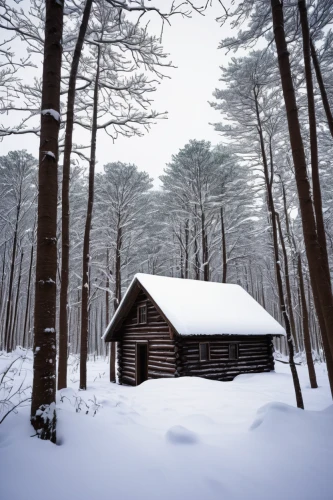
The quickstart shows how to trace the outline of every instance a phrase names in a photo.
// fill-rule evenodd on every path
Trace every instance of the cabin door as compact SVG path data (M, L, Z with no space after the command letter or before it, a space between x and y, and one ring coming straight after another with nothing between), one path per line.
M140 385L143 382L148 379L148 344L146 343L137 343L136 350L136 385Z

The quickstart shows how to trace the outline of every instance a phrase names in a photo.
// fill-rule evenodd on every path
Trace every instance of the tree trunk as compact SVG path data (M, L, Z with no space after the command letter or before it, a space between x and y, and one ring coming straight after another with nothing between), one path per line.
M122 235L122 229L120 225L120 220L118 220L118 227L116 243L116 261L115 280L116 278L115 289L114 312L115 313L120 303L121 299L121 257ZM110 382L116 382L116 371L115 367L116 361L116 343L111 341L110 346Z
M109 250L107 247L106 258L106 283L105 302L105 318L106 328L108 325L110 320L109 307L109 289L110 285L109 272Z
M322 101L326 116L329 129L333 138L333 116L330 107L325 86L323 79L318 58L312 38L310 38L310 43L311 53L313 64L315 71L318 84L320 91Z
M190 220L186 219L185 224L185 269L185 279L188 279L189 277L189 221Z
M2 317L2 310L3 310L1 306L3 302L2 302L4 291L4 281L5 277L6 257L6 251L7 241L5 241L4 248L3 258L2 267L1 286L0 297L0 314ZM2 337L0 340L0 346L2 346ZM0 329L0 333L1 335L1 331Z
M116 382L115 361L116 346L115 342L110 342L110 360L109 358L110 367L109 374L110 378L110 382ZM106 289L107 289L105 298L106 302L106 326L108 325L110 320L109 315L109 292L108 292L110 284L109 277L109 251L107 248L107 270Z
M299 120L288 51L285 37L283 9L281 0L271 0L274 33L283 92L286 109L293 160L295 169L295 176L301 213L304 239L313 293L318 295L319 300L315 301L318 317L322 313L324 318L330 351L333 354L333 303L330 280L320 247L316 227L316 223L312 204L310 183L307 174L306 161ZM323 338L326 333L322 332ZM321 313L317 308L321 308Z
M256 90L254 88L254 95L259 138L262 156L267 196L268 210L271 216L272 233L275 268L280 308L284 320L287 339L287 343L289 355L289 363L293 380L297 407L304 409L303 399L296 366L294 360L294 348L289 317L285 305L279 255L278 240L278 234L275 214L274 201L272 192L273 170L273 164L271 164L271 179L269 173L264 141L260 117Z
M310 382L311 388L318 388L315 370L312 356L312 352L310 335L307 304L304 287L304 283L302 269L301 257L302 256L298 255L298 272L300 293L301 297L302 309L302 315L303 329L305 350Z
M69 201L70 165L74 119L75 89L78 68L92 4L92 0L87 0L85 6L71 66L68 91L64 153L62 191L62 241L61 264L61 283L59 309L59 350L58 373L58 390L62 389L67 387L67 362L68 340L68 293L69 271L69 247L70 243L69 236L69 210L70 212Z
M98 99L98 87L100 67L100 46L98 46L97 66L96 71L94 94L93 115L92 126L91 147L89 173L89 188L87 212L84 237L83 250L82 277L81 302L81 335L80 358L80 390L86 390L87 384L87 365L88 343L88 337L89 315L88 311L89 291L89 282L90 238L91 224L94 199L94 182L96 155L97 125Z
M327 245L322 207L322 199L319 172L318 149L316 121L314 91L312 78L310 36L307 13L306 0L299 0L298 3L302 30L303 44L303 53L307 92L310 138L311 164L312 180L313 198L315 215L318 240L326 275L330 277L330 273L327 249ZM322 337L323 335L324 345L328 346L327 337L327 329L323 325ZM331 357L328 364L332 365L332 359L333 351L326 354L327 358ZM330 370L329 377L333 376L331 368ZM326 116L329 120L329 115Z
M194 244L193 242L194 248L194 272L195 278L196 280L200 280L200 271L199 252L199 247L197 239L197 224L195 223L193 227L193 236Z
M226 243L225 230L224 221L223 208L222 206L220 210L221 220L221 230L222 250L222 283L226 283L227 281L227 264Z
M17 346L18 342L18 337L15 333L15 332L17 321L18 304L19 300L20 288L22 273L22 264L24 256L24 252L22 248L19 267L18 276L18 280L16 294L14 310L13 319L13 325L11 329L10 350L11 352Z
M115 276L115 295L114 310L116 311L120 303L121 299L121 258L122 236L122 228L120 225L120 221L118 221L118 227L117 234L116 243Z
M30 254L29 273L28 278L27 295L26 306L24 323L23 334L23 339L22 344L24 348L26 344L27 332L27 328L29 312L30 302L30 293L31 281L32 269L33 261L34 247L34 243L32 242L31 250Z
M277 223L280 240L283 255L284 259L284 266L285 278L286 292L288 305L288 309L293 339L295 344L296 353L299 349L296 331L295 321L293 311L292 296L291 291L289 271L288 258L281 226L279 215L276 211L275 215L277 219Z
M63 3L50 0L46 0L45 6L45 34L42 91L42 106L39 159L37 248L35 302L34 327L34 368L31 413L31 422L40 438L56 442L56 412L55 408L56 394L56 281L57 265L57 192L58 138L60 122L60 89L62 46L63 16Z
M209 281L209 272L208 253L208 249L206 232L205 223L205 215L203 209L201 209L201 228L202 250L202 256L203 276L203 280L205 281Z
M21 201L20 199L17 206L14 232L12 250L12 254L10 271L9 282L9 286L7 300L5 323L4 335L3 340L6 351L8 352L10 348L10 320L12 308L12 292L14 277L15 264L17 244L18 228L19 220L21 205Z
M322 201L319 171L317 132L316 122L315 103L312 76L310 49L310 38L306 4L305 0L299 0L298 4L299 8L303 39L303 51L307 92L309 122L310 138L311 164L313 195L314 205L318 238L319 245L322 253L322 257L326 267L325 272L330 276L325 230L322 207Z

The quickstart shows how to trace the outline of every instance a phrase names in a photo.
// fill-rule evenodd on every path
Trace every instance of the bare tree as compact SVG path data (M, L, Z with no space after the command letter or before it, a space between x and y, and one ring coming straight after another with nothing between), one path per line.
M58 140L60 121L60 86L62 47L63 15L63 3L47 0L45 8L45 32L40 139L37 242L34 329L34 369L31 414L31 421L39 438L56 442L56 305L57 242L56 237L57 224Z

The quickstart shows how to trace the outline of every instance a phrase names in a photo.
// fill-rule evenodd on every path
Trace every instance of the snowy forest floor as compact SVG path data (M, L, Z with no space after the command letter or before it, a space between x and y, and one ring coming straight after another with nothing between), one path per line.
M239 376L232 382L222 383L195 378L163 379L146 382L135 388L111 384L108 379L109 365L105 359L90 360L88 364L88 391L78 391L78 361L71 357L69 369L69 388L58 393L58 446L31 437L33 430L29 422L29 406L18 408L17 414L11 413L0 426L0 497L7 500L73 500L109 499L126 500L197 500L261 500L266 499L331 500L333 488L333 408L324 364L316 364L319 388L314 390L309 388L306 366L297 366L301 381L306 411L298 410L295 406L292 382L288 365L276 363L276 372ZM19 371L11 371L16 386L25 378L24 387L32 383L32 353L28 351L26 361L13 364ZM0 354L0 372L23 351L17 350L12 355Z

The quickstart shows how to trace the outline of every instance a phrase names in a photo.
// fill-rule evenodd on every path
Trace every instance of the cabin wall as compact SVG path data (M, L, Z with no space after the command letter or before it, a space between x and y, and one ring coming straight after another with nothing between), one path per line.
M136 343L144 341L148 343L148 379L152 379L164 377L174 377L176 370L175 343L171 340L169 327L157 310L141 290L127 317L117 335L121 340L117 342L118 348L117 354L118 360L118 379L120 384L136 385ZM147 303L147 324L137 324L137 306Z
M180 376L197 376L214 380L232 381L237 375L244 373L249 373L266 372L274 370L273 345L271 336L241 336L215 337L204 336L200 337L177 337L176 344L177 358L176 362L177 366L177 371ZM200 361L199 352L199 342L209 342L210 346L210 359L207 361ZM237 360L229 360L229 343L238 343L239 356Z

